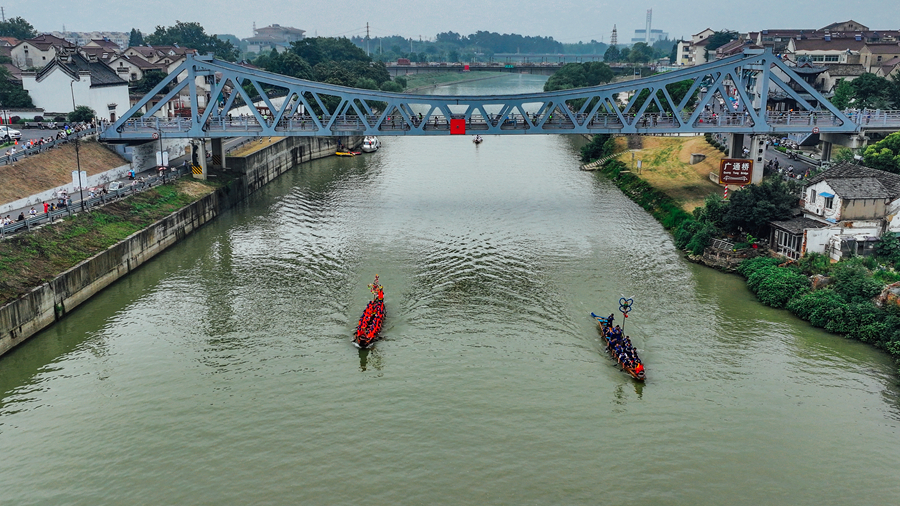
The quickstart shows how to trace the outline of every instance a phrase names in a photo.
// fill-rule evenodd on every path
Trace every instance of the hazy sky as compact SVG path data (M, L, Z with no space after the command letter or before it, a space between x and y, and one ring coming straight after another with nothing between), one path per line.
M370 0L365 2L344 0L78 0L72 1L38 0L34 2L5 2L5 17L22 16L39 31L69 30L78 31L106 30L127 31L134 27L145 33L152 32L156 25L171 26L176 20L199 22L210 33L230 33L242 38L251 36L254 22L260 27L275 23L307 30L307 36L364 36L367 21L373 36L399 35L415 38L432 38L439 32L452 31L466 35L479 30L527 35L551 36L560 42L597 41L608 42L613 25L617 24L620 43L629 42L635 29L644 27L647 9L653 9L653 27L668 32L671 38L687 37L706 28L746 31L768 28L819 28L832 22L853 19L874 29L900 29L900 11L895 0L871 0L861 3L844 0L753 0L741 2L715 2L708 0L655 1L555 0Z

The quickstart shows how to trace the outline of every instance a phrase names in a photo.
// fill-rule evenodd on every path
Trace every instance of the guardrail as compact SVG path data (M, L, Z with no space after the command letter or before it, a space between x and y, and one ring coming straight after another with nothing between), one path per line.
M135 180L130 184L119 189L110 191L86 198L84 202L85 210L104 205L126 197L175 180L189 173L191 169L183 167L179 167L172 170L164 172L160 175L147 177L143 181ZM34 227L46 223L50 223L58 219L76 214L82 207L80 201L67 205L63 204L62 208L45 213L41 212L32 217L27 217L20 221L15 221L9 224L0 226L0 239L4 239L15 233L25 230L29 231Z
M44 152L67 143L77 138L80 139L86 136L94 135L98 133L98 128L92 128L81 130L68 135L64 138L56 139L30 148L26 148L22 150L18 150L14 155L6 155L4 151L0 151L0 166L13 163L25 157Z

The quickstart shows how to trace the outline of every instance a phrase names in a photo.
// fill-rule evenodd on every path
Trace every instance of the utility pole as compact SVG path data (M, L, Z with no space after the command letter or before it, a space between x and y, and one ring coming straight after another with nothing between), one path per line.
M366 30L366 53L368 57L370 54L369 47L370 33L369 28L369 24L367 21Z
M0 6L0 17L2 17L2 22L6 23L5 16L5 12L4 7Z

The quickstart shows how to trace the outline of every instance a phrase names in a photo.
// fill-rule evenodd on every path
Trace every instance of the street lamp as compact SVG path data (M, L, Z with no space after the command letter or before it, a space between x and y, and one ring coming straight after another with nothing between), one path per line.
M79 148L79 140L76 132L74 141L75 143L75 148L77 169L79 185L80 197L82 211L85 211L85 205L83 195L83 185L81 177L80 161ZM77 108L75 101L74 94L74 79L70 83L70 90L72 99L73 107L73 114Z

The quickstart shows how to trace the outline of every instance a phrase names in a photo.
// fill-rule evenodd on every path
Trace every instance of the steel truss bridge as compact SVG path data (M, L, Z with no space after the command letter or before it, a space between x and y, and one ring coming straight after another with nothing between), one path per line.
M107 142L139 143L161 138L207 138L281 136L442 135L457 133L492 135L551 134L695 134L709 132L757 135L780 135L790 133L854 134L861 126L837 109L769 50L748 51L725 59L636 80L586 88L532 94L481 96L442 96L393 93L344 87L292 78L205 57L190 57L100 135ZM179 117L157 117L167 113L166 104L172 101L189 102ZM775 103L790 99L792 111L776 111ZM209 94L199 84L208 83Z

